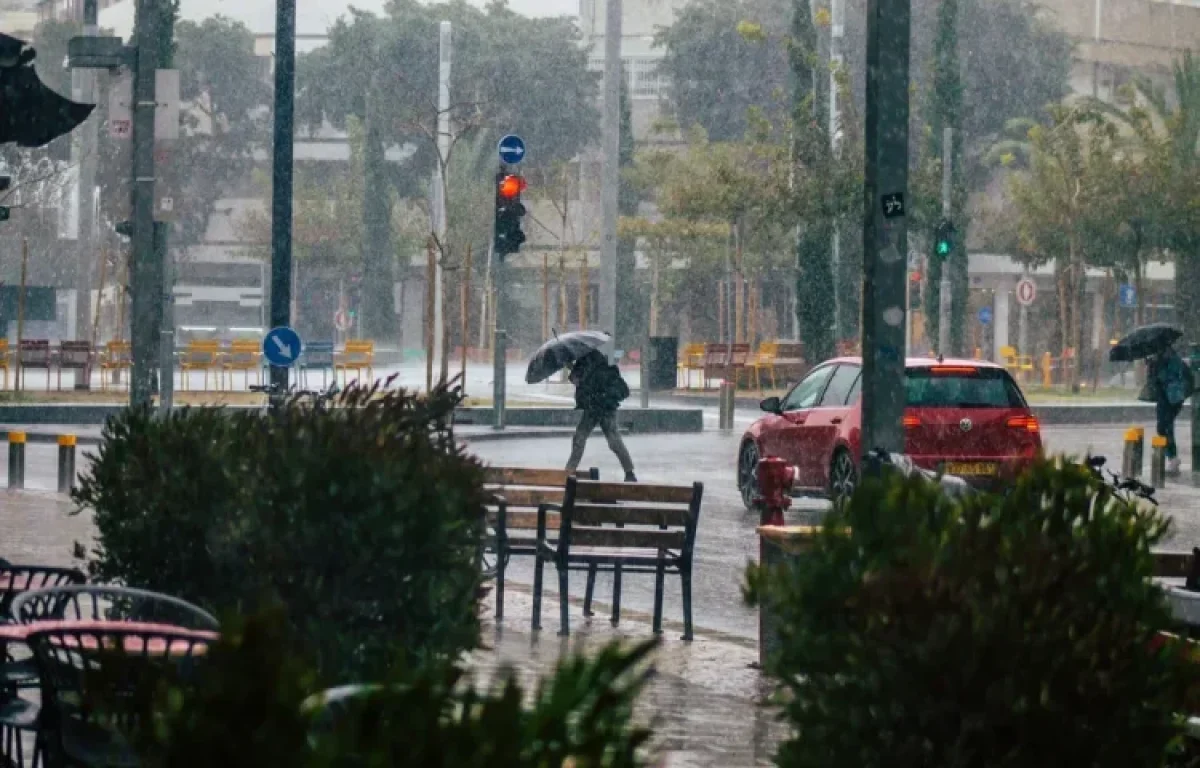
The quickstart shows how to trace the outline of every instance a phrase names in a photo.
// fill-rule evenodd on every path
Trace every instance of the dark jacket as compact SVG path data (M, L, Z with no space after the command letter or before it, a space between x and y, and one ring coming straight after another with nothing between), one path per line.
M1152 362L1150 373L1155 385L1156 399L1161 399L1172 406L1180 405L1191 395L1194 388L1191 372L1187 365L1173 348L1169 348L1160 358Z
M622 378L617 367L609 364L602 355L594 354L578 362L570 377L571 381L576 384L576 408L590 414L604 414L615 411L623 400L629 397L630 390Z

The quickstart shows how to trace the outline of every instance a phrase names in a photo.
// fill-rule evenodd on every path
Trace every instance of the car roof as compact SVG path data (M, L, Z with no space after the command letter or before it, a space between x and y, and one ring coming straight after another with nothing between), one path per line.
M906 368L930 368L936 366L966 366L984 369L1002 369L1002 366L990 361L961 358L948 358L940 359L925 357L908 357L905 362ZM862 366L863 361L861 356L845 356L827 360L822 364L843 363L850 363Z

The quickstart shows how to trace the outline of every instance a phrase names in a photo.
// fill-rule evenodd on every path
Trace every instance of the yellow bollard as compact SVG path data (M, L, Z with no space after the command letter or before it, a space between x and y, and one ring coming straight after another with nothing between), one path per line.
M13 489L24 489L25 473L26 444L27 438L26 433L19 431L8 432L9 451L8 458L8 488Z
M1165 449L1167 445L1167 438L1157 435L1151 441L1152 448L1151 463L1151 486L1156 489L1160 489L1165 487Z
M1042 382L1043 388L1048 389L1052 387L1052 355L1048 352L1044 352L1041 360L1042 366Z

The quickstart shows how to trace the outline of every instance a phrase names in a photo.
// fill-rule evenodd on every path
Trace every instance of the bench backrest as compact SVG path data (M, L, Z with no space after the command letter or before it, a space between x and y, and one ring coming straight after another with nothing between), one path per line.
M751 348L750 344L741 343L732 345L730 362L733 367L743 367L747 364Z
M21 364L25 366L46 366L50 365L51 351L49 340L21 340L20 345Z
M300 361L302 367L332 367L334 360L334 352L335 346L333 342L309 342L305 347Z
M778 351L779 343L774 341L761 341L757 355L761 358L769 360L774 359L778 356Z
M564 469L489 467L485 469L485 489L491 496L494 502L489 507L489 522L494 522L501 499L506 507L506 521L508 529L537 529L537 508L543 504L562 505L567 481L574 476L592 480L599 479L598 469L581 470L573 474Z
M132 360L131 343L123 341L110 341L105 346L105 356L107 364L111 366L126 366L130 365Z
M678 550L681 558L687 561L691 558L702 500L703 484L698 482L688 486L680 486L586 481L570 478L566 484L560 534L560 553L565 557L572 546L619 549L632 548L663 550Z
M59 366L66 368L85 368L90 365L92 356L92 347L89 341L62 341L60 347Z
M787 341L776 342L776 351L777 359L798 361L804 359L804 346L803 342Z
M215 365L220 354L221 342L213 340L193 340L188 342L184 352L184 362L189 365Z
M728 345L721 343L707 343L704 348L704 363L706 367L719 366L724 365L727 358Z
M348 358L369 360L373 357L374 351L374 342L362 340L350 340L345 343L344 350L344 355Z
M252 366L258 364L261 353L261 342L245 340L236 340L231 343L226 362L229 366Z

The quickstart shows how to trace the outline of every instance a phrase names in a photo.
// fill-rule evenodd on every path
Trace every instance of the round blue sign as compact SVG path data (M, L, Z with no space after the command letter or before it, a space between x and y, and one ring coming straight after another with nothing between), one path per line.
M988 325L992 322L993 316L991 308L984 306L978 312L978 319L981 324Z
M501 162L512 165L519 164L525 157L526 149L524 141L518 135L506 135L500 141L498 145L498 151Z
M282 326L273 329L264 337L262 345L263 355L269 364L276 367L291 367L300 356L302 349L302 343L299 335L292 327Z
M1122 307L1129 308L1136 306L1137 301L1136 290L1135 286L1131 284L1122 284L1119 289L1119 302Z

